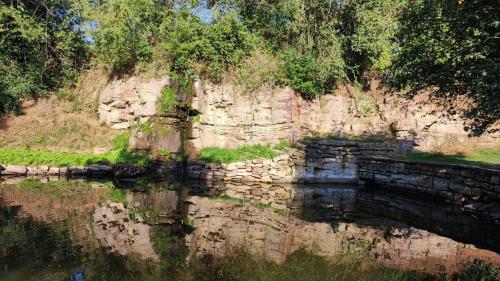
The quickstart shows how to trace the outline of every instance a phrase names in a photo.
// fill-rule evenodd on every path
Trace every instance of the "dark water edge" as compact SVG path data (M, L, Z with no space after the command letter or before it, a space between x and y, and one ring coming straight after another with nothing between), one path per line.
M145 181L121 183L86 181L58 181L45 183L35 180L24 180L14 184L0 184L0 280L346 280L500 280L496 268L500 267L500 225L465 212L455 206L385 190L360 190L357 186L253 184L190 182L186 183Z

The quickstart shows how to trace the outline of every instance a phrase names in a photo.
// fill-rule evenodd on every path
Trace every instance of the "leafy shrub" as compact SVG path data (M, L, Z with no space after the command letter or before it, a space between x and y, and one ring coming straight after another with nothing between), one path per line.
M379 110L378 105L372 98L369 94L365 93L356 93L354 96L354 101L356 109L357 115L361 117L366 117L370 116L374 114Z
M0 26L2 42L0 46L0 115L9 112L20 113L19 103L22 99L43 96L48 92L62 86L72 85L77 74L87 60L88 50L81 32L78 26L82 19L76 8L76 1L64 0L55 0L40 4L36 1L5 1L0 4Z
M241 65L232 71L231 76L234 80L235 84L242 86L244 94L249 94L257 91L266 85L271 85L275 84L278 70L281 66L282 63L280 59L274 55L257 49L247 58L243 61Z
M201 116L202 115L198 114L192 117L192 123L195 124L200 123L201 121Z
M158 33L158 28L163 19L166 15L168 6L160 1L144 0L95 1L82 1L83 11L86 19L88 35L92 40L92 46L98 62L102 62L110 66L117 73L122 73L130 70L138 63L150 63L153 55L153 47L151 43Z
M216 81L221 81L224 73L228 68L239 64L244 57L248 55L254 46L252 34L248 32L244 24L233 13L221 14L211 24L205 24L189 10L187 6L184 6L172 12L172 16L168 19L164 21L160 27L160 37L165 39L156 48L155 52L156 56L170 61L172 71L181 75L201 75L212 79Z
M332 90L334 85L342 80L342 60L331 56L330 57L318 58L310 53L301 53L295 49L289 49L282 54L282 58L284 63L278 75L278 81L282 84L291 86L295 91L301 93L307 98L313 98L328 91Z
M431 89L433 96L442 101L445 108L453 115L458 113L469 120L471 124L466 127L473 135L479 135L490 128L495 131L493 124L500 119L500 83L498 83L498 73L500 73L500 61L498 57L498 39L498 4L490 1L428 1L421 0L413 2L405 14L398 33L399 45L395 62L391 67L390 77L392 84L398 88L411 88L411 93L415 94L424 89ZM465 107L453 106L459 96L466 96L470 102Z

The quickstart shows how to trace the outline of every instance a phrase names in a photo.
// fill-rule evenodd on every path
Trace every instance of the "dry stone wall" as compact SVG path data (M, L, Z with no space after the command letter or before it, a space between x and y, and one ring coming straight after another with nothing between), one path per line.
M432 195L464 206L470 209L495 207L500 200L500 170L484 168L466 165L428 163L411 161L399 160L381 157L364 157L359 160L360 179L364 181L385 187ZM500 219L500 212L495 215Z
M221 181L268 182L309 182L313 183L326 182L358 182L358 157L364 155L387 155L399 153L404 146L400 143L363 143L347 141L320 140L322 141L303 141L294 148L284 149L280 155L272 159L259 159L227 164L209 163L198 160L188 161L187 170L187 177L193 179Z

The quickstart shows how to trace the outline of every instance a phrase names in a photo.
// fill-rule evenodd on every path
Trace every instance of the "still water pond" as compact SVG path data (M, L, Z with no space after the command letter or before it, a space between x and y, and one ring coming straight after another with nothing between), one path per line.
M110 182L60 181L42 183L36 179L0 183L0 280L277 280L462 280L500 280L497 269L500 265L500 225L443 203L382 190L361 190L354 186L254 184L158 183L142 182L116 185Z

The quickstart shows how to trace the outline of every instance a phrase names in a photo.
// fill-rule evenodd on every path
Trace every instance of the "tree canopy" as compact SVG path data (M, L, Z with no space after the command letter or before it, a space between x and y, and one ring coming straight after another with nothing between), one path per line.
M258 0L224 0L220 1L180 0L42 0L1 0L0 7L0 112L17 112L20 99L28 97L38 97L61 86L71 84L82 68L102 63L116 73L154 69L186 78L199 75L219 83L230 70L246 65L257 52L271 58L273 80L267 72L265 80L291 87L306 98L313 98L333 91L337 85L344 83L362 83L374 77L380 78L397 89L409 89L412 93L431 88L433 96L442 101L449 101L465 95L472 103L459 112L471 121L470 127L472 134L481 134L499 119L499 8L496 1L488 0ZM209 11L208 16L201 16L199 9Z

